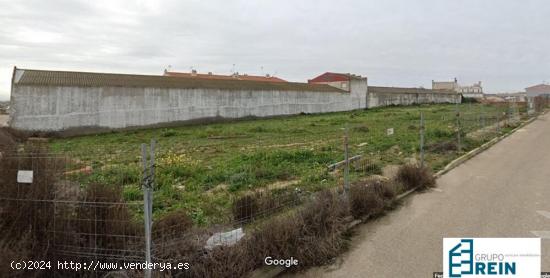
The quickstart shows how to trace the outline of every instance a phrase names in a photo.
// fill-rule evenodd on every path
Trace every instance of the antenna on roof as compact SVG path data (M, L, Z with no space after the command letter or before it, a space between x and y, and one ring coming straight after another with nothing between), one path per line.
M235 73L235 64L232 64L232 66L231 73Z

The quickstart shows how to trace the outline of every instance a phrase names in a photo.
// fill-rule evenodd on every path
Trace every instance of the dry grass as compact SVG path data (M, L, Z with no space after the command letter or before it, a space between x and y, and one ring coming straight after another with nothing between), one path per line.
M179 273L170 273L177 277L242 277L257 268L263 266L265 257L270 256L277 258L288 258L293 257L299 260L299 266L295 270L316 265L326 264L345 250L347 245L347 220L350 214L347 201L340 196L329 191L324 191L301 208L267 220L247 233L245 237L235 245L230 247L219 247L207 252L199 247L184 254L176 254L170 260L177 261L184 259L191 263L191 270ZM193 235L193 231L188 233Z
M58 196L63 195L58 185L66 168L66 160L56 156L50 156L47 150L26 144L23 151L5 150L0 160L0 190L2 199L0 203L0 254L0 271L6 269L5 262L9 263L15 259L36 260L70 260L75 262L89 259L63 253L67 246L82 252L96 252L98 256L106 258L115 253L121 255L117 250L131 249L129 239L138 236L143 226L139 225L140 229L123 201L121 191L105 185L90 185L78 193L77 202L59 202ZM9 270L10 276L33 277L49 277L54 272L46 271L17 271ZM33 184L22 184L17 182L17 170L33 170ZM71 273L55 273L65 277Z
M26 151L20 156L16 156L12 150L2 152L0 159L0 191L4 200L0 201L0 247L1 258L0 263L0 269L6 269L5 264L16 258L23 258L29 260L43 260L51 256L52 252L50 248L52 241L49 232L53 226L53 204L46 201L54 198L55 191L54 184L55 176L63 169L63 165L55 159L45 157L42 149L31 149ZM17 173L19 169L34 171L34 184L18 184L17 179ZM9 271L11 276L32 277L30 273L22 271ZM34 200L39 201L17 201L17 199Z
M352 215L356 218L361 218L367 216L373 216L382 213L385 209L388 206L393 202L398 190L395 183L390 181L370 180L365 182L359 182L351 186L350 191L350 203Z
M288 258L293 257L299 260L299 268L325 264L345 250L347 243L345 236L347 220L346 219L350 214L348 202L340 196L329 191L323 191L313 200L296 212L276 218L268 222L257 230L247 242L254 248L255 261L260 262L267 256L271 256L275 258Z
M247 194L237 199L233 204L232 210L233 214L234 220L239 223L247 223L252 221L254 217L259 213L259 207L257 195Z
M421 167L417 165L409 164L405 164L400 167L397 173L396 180L402 184L406 190L415 188L420 189L425 189L433 187L437 184L430 169L426 167Z
M82 203L78 204L75 209L75 218L69 218L68 228L73 230L77 234L81 235L74 244L80 244L84 246L93 246L100 250L122 250L129 249L128 245L140 245L143 243L133 237L142 235L143 226L132 219L132 215L128 207L124 203L121 188L114 186L110 186L99 184L92 184L87 186L81 199ZM110 251L105 251L105 255L111 255ZM119 254L119 252L114 252L111 254ZM68 240L66 237L61 240Z

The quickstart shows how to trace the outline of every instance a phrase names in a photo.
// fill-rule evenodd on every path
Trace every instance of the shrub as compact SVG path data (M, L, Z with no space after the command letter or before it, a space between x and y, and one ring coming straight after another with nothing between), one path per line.
M382 182L384 181L374 181L370 183L369 183L380 196L386 201L392 201L395 197L397 194L397 190L396 185L394 182L388 181Z
M94 246L98 250L107 250L104 255L109 256L109 250L124 250L127 245L138 244L143 243L135 237L142 234L142 226L135 222L128 207L124 202L121 187L109 185L97 184L89 184L85 189L84 193L75 209L75 214L74 219L81 219L77 221L69 219L65 226L74 229L74 233L86 235L95 234L98 236L90 237L84 237L79 239L59 239L59 242L67 241L67 245L74 246L81 244L85 246Z
M297 258L300 262L298 268L325 264L342 252L348 244L344 236L346 229L346 218L349 214L348 202L336 194L327 190L319 193L318 196L301 209L296 212L273 219L260 227L251 237L247 243L253 250L255 257L254 261L261 264L267 255L278 258Z
M5 271L10 266L3 264L15 260L45 260L53 255L52 249L53 241L51 233L54 227L54 204L49 200L54 200L56 193L62 196L63 192L57 192L55 185L58 177L66 167L65 161L57 157L48 157L46 150L25 145L23 152L19 152L12 148L1 150L2 154L10 152L14 155L0 155L0 188L2 197L9 199L0 202L0 254L0 273L8 273L12 276L26 277L31 276L29 272L9 270ZM33 184L18 184L17 179L17 170L34 170ZM27 200L29 201L18 201L18 199Z
M201 248L200 243L196 241L195 233L193 229L193 221L184 209L179 209L166 214L153 223L152 232L152 238L155 244L158 254L164 259L169 259L176 255L189 254L195 252Z
M193 221L184 209L180 209L168 213L159 218L154 224L152 228L152 232L155 237L159 237L164 239L175 238L180 235L191 229L193 225Z
M232 211L234 220L240 223L247 223L251 221L258 213L259 207L257 197L254 195L249 194L241 197L236 200L233 204Z
M397 193L399 191L396 183L389 180L384 180L367 178L366 180L352 185L350 189L350 197L351 213L355 218L359 218L365 216L381 214L380 213L388 206L392 204Z
M415 188L422 189L426 189L435 186L435 179L432 174L430 169L426 167L421 167L416 165L410 164L405 164L400 167L398 171L396 176L396 180L402 184L407 190Z
M329 191L325 191L320 193L303 208L270 219L249 231L245 237L236 244L230 247L225 246L217 247L207 252L202 252L202 247L205 240L204 233L190 232L191 237L182 238L183 243L195 247L191 248L181 246L188 251L183 252L177 251L182 243L177 242L175 248L170 248L160 256L170 261L183 261L188 262L192 265L190 269L180 273L175 272L169 273L175 277L228 277L243 277L253 270L264 265L264 257L269 256L276 258L288 258L293 257L299 260L299 266L290 270L297 270L307 267L326 264L344 251L347 246L347 219L349 212L348 202L344 199Z
M355 184L351 186L349 194L351 210L352 215L356 218L360 218L366 216L375 215L381 213L384 209L385 204L383 196L381 191L378 186L373 186L366 184L363 183L359 184Z

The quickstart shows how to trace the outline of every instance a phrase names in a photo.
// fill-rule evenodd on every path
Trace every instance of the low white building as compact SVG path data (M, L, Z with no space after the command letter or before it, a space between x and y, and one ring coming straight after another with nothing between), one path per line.
M481 81L468 86L459 85L457 80L455 77L454 81L447 81L441 82L432 80L432 90L451 90L456 92L462 94L463 97L470 98L482 98L484 97L482 85Z

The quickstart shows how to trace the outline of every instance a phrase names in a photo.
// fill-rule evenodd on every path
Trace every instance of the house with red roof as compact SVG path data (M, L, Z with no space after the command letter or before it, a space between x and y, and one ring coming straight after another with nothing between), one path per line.
M326 84L346 91L350 91L350 83L352 78L362 78L358 76L347 73L342 73L326 72L312 79L308 80L308 84Z
M242 80L249 81L272 82L287 82L287 81L277 77L268 74L264 76L259 76L244 74L235 73L230 75L225 75L213 74L211 71L206 74L201 74L196 72L198 71L193 70L189 73L181 72L174 72L165 70L163 75L166 76L178 77L187 78L201 79L220 80Z

